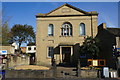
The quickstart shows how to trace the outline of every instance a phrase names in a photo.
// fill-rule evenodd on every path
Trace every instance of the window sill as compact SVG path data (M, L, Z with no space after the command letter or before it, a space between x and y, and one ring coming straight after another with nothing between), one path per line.
M55 37L53 36L46 36L49 37Z
M61 37L74 37L72 36L58 36Z
M86 37L88 35L79 35L79 37Z
M52 57L48 57L47 55L46 59L52 59Z

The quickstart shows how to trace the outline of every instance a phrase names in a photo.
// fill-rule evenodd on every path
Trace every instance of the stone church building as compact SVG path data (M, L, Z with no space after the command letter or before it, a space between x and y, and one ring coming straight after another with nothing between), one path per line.
M51 65L51 58L53 57L53 53L57 64L62 63L74 63L79 57L79 50L80 44L81 46L83 42L87 36L91 36L95 37L97 33L98 19L98 14L96 11L88 12L87 12L75 7L68 4L65 4L55 9L48 13L44 14L40 13L36 15L37 25L36 43L37 50L36 55L37 64L46 65Z

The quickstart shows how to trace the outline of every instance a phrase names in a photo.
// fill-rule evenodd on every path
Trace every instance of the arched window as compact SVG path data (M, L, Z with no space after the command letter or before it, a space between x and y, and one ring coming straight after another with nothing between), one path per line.
M68 22L67 22L63 24L61 30L61 35L64 36L72 36L72 25Z
M85 28L85 24L83 23L81 23L79 27L79 34L82 35L86 35Z
M54 25L53 24L49 24L48 27L48 36L53 36L54 32Z

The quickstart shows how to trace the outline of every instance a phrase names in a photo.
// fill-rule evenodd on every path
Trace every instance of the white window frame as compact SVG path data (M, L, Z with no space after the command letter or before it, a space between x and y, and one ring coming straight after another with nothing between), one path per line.
M62 25L61 32L61 36L72 36L72 25L69 23L65 23Z

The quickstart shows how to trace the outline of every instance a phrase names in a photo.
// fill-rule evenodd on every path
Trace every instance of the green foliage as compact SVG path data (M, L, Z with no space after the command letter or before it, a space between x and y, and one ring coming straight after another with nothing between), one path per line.
M32 26L28 25L23 25L17 24L13 26L11 30L12 36L12 41L14 42L18 42L19 43L19 47L20 47L22 43L28 43L35 42L35 34Z
M0 12L0 15L3 15L1 16L0 17L0 45L5 45L3 46L9 45L9 41L11 37L9 25L8 27L8 24L11 17L6 15L5 11L4 10L3 8Z
M2 30L2 45L9 45L9 40L11 39L11 35L10 30L8 24L9 23L5 23L4 25L3 23Z
M80 53L83 54L89 54L94 58L96 56L98 56L99 50L99 40L96 38L91 37L87 37L83 43L83 44L80 48Z
M26 53L25 54L25 55L30 56L32 56L30 54Z

